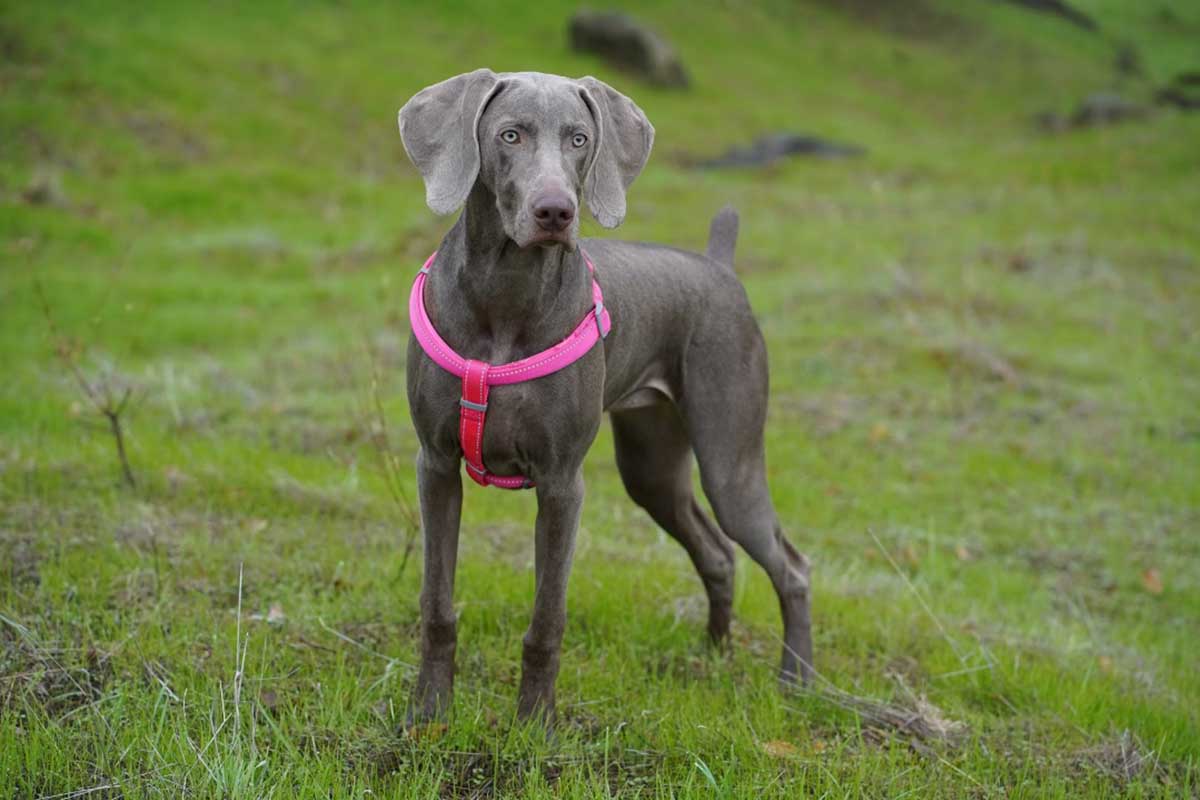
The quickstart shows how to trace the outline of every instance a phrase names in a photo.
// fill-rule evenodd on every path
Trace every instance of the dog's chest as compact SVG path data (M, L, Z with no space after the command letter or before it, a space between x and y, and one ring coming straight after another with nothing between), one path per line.
M598 346L579 361L558 372L529 381L490 387L484 420L482 444L483 461L488 470L498 475L534 475L561 468L575 461L581 461L598 428L603 406L603 348ZM427 361L420 369L420 378L410 399L415 424L419 427L424 444L434 446L445 455L462 455L461 418L462 380Z

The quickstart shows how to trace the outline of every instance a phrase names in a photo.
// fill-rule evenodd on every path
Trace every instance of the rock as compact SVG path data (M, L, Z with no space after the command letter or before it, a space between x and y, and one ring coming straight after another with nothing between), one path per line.
M1068 130L1122 122L1143 117L1149 112L1146 107L1132 102L1117 94L1106 92L1101 92L1087 96L1069 116L1054 112L1043 112L1035 116L1035 122L1044 130L1051 132L1062 132Z
M624 13L581 10L573 15L568 26L570 45L575 51L595 53L618 68L636 75L655 85L672 88L687 88L689 81L687 73L673 48L665 40Z
M21 193L22 200L29 205L48 206L66 206L66 199L61 183L56 173L40 173L34 175Z
M1070 126L1070 121L1066 116L1057 112L1049 111L1044 111L1036 114L1033 119L1034 123L1042 130L1049 133L1059 133L1067 130Z
M1114 58L1114 66L1119 74L1128 77L1140 77L1144 75L1144 70L1140 54L1132 44L1124 43L1117 47Z
M1055 15L1060 17L1085 30L1094 31L1098 30L1098 25L1091 17L1066 3L1062 0L1002 0L1006 2L1023 7L1033 11Z
M1168 85L1157 93L1156 98L1159 104L1174 106L1186 110L1200 110L1200 71L1190 71L1177 74Z
M1070 122L1073 127L1085 127L1103 124L1111 124L1141 117L1147 112L1145 108L1114 93L1103 92L1090 95L1082 101L1070 118Z
M781 132L761 136L748 146L734 146L718 157L698 162L695 166L702 168L749 167L769 165L789 156L802 155L824 158L853 157L863 155L866 151L862 147L828 141L812 135Z

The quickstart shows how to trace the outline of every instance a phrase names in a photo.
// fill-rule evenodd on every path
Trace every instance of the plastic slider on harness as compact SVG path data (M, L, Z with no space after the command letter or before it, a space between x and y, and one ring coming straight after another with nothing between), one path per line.
M532 488L535 484L525 476L498 476L489 472L483 462L482 447L490 387L534 380L561 370L583 357L611 331L611 316L604 307L602 291L594 275L594 264L581 250L592 279L593 308L567 337L550 348L518 361L497 365L463 358L446 343L433 327L424 304L424 285L436 257L436 252L429 257L416 276L409 299L410 322L414 334L425 353L444 370L462 379L462 390L459 402L459 437L468 476L481 485L512 489Z
M601 339L605 339L610 331L603 328L603 319L604 305L601 298L594 303L593 313L598 333Z

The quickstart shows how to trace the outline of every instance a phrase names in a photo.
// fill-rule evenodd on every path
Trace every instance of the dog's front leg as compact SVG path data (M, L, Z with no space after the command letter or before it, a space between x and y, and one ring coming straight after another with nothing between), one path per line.
M555 705L555 682L559 667L560 650L566 622L566 590L574 549L575 539L584 497L584 485L581 469L577 468L570 476L559 480L545 481L539 478L537 491L538 505L535 535L535 560L536 582L534 606L530 625L523 639L522 677L518 697L518 716L523 719L538 715L548 722L553 721Z
M458 459L438 459L423 449L417 456L417 473L424 546L424 572L420 598L421 616L421 661L419 674L410 703L408 718L409 724L442 718L448 713L452 695L456 641L456 617L453 605L453 594L462 501L462 484Z

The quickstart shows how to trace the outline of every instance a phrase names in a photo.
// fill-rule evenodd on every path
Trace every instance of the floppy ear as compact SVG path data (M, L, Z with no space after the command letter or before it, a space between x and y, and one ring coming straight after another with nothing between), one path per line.
M464 204L478 175L480 162L477 128L482 111L501 85L495 73L487 69L479 69L430 86L420 91L401 108L398 115L399 129L406 152L423 177L425 183L427 205L439 215L453 212Z
M596 78L589 76L577 81L583 88L582 95L596 123L597 140L591 164L586 175L584 190L586 201L597 221L606 228L614 228L622 222L626 212L625 192L643 168L649 156L654 137L654 129L640 108L630 99Z

